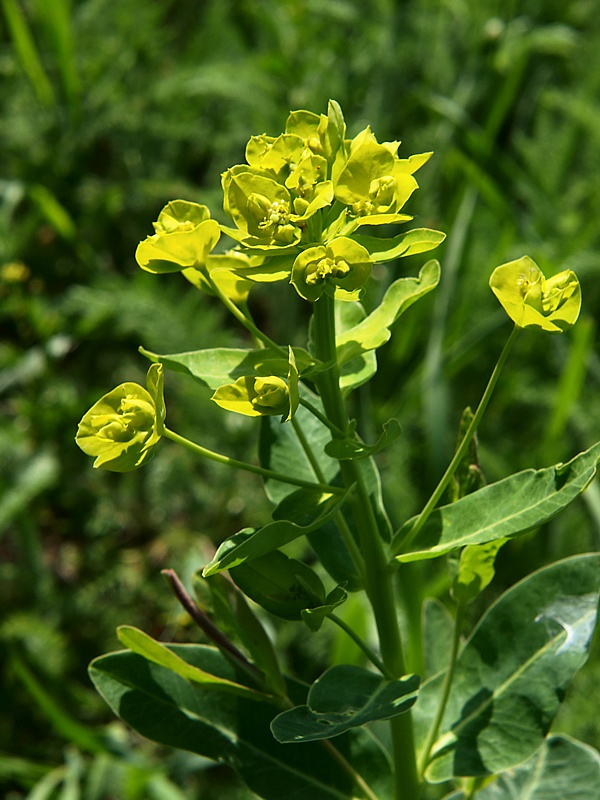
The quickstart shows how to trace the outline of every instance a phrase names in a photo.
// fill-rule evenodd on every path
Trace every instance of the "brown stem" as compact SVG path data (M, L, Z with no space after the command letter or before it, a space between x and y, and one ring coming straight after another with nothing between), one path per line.
M238 664L255 680L258 680L262 685L262 674L246 658L198 606L189 594L173 569L164 569L160 572L168 581L179 603L204 633L210 639L223 651L233 657Z

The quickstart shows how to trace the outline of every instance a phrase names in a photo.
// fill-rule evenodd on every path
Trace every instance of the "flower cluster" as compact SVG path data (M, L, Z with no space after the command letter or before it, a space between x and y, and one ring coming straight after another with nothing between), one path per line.
M142 268L154 272L180 271L199 288L225 296L235 302L245 301L252 283L288 280L303 298L313 303L325 293L346 302L358 299L376 258L354 233L362 226L404 222L412 218L400 211L418 186L413 174L429 159L431 152L403 159L398 156L399 142L379 143L368 126L352 139L347 139L345 121L337 103L330 101L327 115L302 110L291 112L280 136L253 135L246 148L246 163L233 166L222 175L223 209L232 221L232 226L220 225L210 217L207 207L180 200L168 203L155 224L155 233L140 244L135 257ZM218 255L212 253L223 233L233 241L233 249Z

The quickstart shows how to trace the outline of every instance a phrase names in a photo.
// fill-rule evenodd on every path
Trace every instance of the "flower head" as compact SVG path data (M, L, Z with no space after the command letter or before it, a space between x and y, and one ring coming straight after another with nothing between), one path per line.
M338 237L325 245L308 248L298 255L293 265L291 282L302 297L313 302L326 292L342 300L356 300L360 289L370 276L372 265L372 259L365 247L346 237Z
M240 377L232 384L223 385L216 390L211 399L222 408L252 417L281 415L283 423L291 419L299 404L298 382L299 376L293 351L290 346L287 379L276 375L253 375Z
M279 183L267 173L249 166L239 165L225 172L222 179L224 195L224 209L232 218L239 232L228 231L229 235L235 237L242 243L253 247L267 249L287 247L295 244L300 240L301 232L291 219L293 212L292 199L287 188Z
M117 387L97 401L81 419L76 437L77 444L86 454L95 457L94 467L119 472L130 471L141 466L153 457L155 446L161 437L164 424L165 412L164 407L162 365L152 364L148 372L147 379L147 389L133 382L127 382Z
M178 272L185 268L198 268L204 265L206 257L215 246L220 238L220 229L218 223L210 218L210 213L206 206L181 200L176 200L166 204L154 225L155 233L147 238L138 245L136 252L136 259L140 267L148 272L157 273Z
M575 273L570 270L565 270L546 280L540 269L530 257L524 256L519 259L503 264L495 269L490 279L490 287L509 316L519 328L537 328L551 332L562 332L570 328L577 320L581 305L581 292L579 282Z
M412 174L427 160L430 154L425 154L402 160L396 156L398 142L379 144L368 127L352 140L348 159L337 177L335 188L335 195L338 200L348 206L352 214L359 217L369 217L388 214L396 214L405 204L418 185Z

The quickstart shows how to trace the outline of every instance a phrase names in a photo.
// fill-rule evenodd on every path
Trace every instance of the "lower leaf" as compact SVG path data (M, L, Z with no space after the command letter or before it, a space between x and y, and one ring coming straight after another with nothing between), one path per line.
M142 736L164 745L190 751L234 767L256 796L268 800L302 800L309 797L313 800L348 800L358 794L353 779L327 750L317 743L300 744L296 747L281 745L273 738L269 727L275 711L272 705L194 687L178 675L131 652L124 651L106 655L94 660L90 666L90 676L97 689L115 713ZM346 761L360 774L378 796L389 797L391 791L388 762L377 742L363 731L351 733L337 739L335 745ZM227 680L243 683L243 679L217 649L200 645L169 645L172 651L191 665ZM305 689L292 681L289 686L294 702L303 702Z

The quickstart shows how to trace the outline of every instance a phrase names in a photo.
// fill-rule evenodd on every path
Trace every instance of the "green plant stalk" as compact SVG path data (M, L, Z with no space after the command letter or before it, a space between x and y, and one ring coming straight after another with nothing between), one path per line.
M364 578L364 562L360 551L341 511L339 511L334 515L334 520L340 532L357 568ZM310 463L317 480L321 483L326 484L326 480L319 464L301 426L294 417L292 423L297 436L303 450Z
M284 359L288 360L288 351L278 345L274 342L256 326L254 322L228 297L224 294L210 276L208 270L204 270L203 275L207 280L212 290L231 314L235 317L238 322L249 331L255 340L264 344L264 346Z
M445 674L436 715L429 730L425 744L423 749L419 766L419 774L422 776L427 766L432 748L436 740L445 712L452 685L460 642L460 638L465 607L463 603L459 603L454 623L453 635L448 669Z
M339 487L331 486L327 484L302 480L271 470L225 456L195 443L165 427L162 432L163 436L199 455L220 464L244 470L259 475L263 477L303 488L316 489L326 493L341 494L344 490Z
M402 550L406 550L413 542L425 524L427 520L439 501L462 460L480 424L488 404L510 351L521 329L515 325L501 353L472 420L455 454L436 488L412 527L398 548L394 548L396 554Z
M356 483L356 490L350 497L358 531L360 548L364 559L366 592L372 606L378 632L382 661L387 673L395 678L405 675L405 665L391 574L371 502L360 466L354 461L340 461L340 467L346 488ZM327 417L342 431L347 431L349 423L339 383L339 370L336 359L334 299L325 293L313 306L313 345L316 357L327 363L332 363L331 368L319 374L315 379ZM411 714L407 712L390 720L392 739L394 774L394 800L418 800L418 777Z
M329 619L345 632L366 656L377 669L386 677L390 679L393 677L388 672L384 664L377 656L346 622L345 622L333 612L327 615Z
M333 434L339 437L343 437L343 432L335 425L309 401L302 397L299 398L299 403L311 413L321 422L332 431Z

